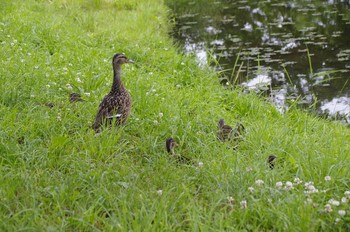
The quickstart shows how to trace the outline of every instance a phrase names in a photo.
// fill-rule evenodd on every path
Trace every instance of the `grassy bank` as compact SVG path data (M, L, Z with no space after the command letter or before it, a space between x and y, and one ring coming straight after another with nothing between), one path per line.
M180 54L167 35L169 27L166 8L161 0L98 1L5 1L0 2L0 40L1 44L0 95L0 231L27 230L102 231L154 231L187 230L191 231L248 230L314 231L319 230L349 230L350 212L345 191L349 190L349 129L335 122L328 122L292 108L283 116L272 106L253 94L225 90L220 86L214 73L198 67L193 58ZM90 128L102 98L110 89L112 78L111 58L115 52L123 52L137 64L123 66L123 80L133 99L133 107L130 119L124 127L104 131L97 136ZM216 138L217 124L220 117L233 126L238 120L246 126L245 140L235 144L219 142ZM165 151L165 139L172 136L180 145L177 152L203 163L203 167L176 164ZM69 92L80 92L86 101L72 104L68 102ZM270 170L265 161L271 153L278 157L275 170ZM338 210L345 210L345 216L340 216ZM48 102L55 105L51 108L47 107Z

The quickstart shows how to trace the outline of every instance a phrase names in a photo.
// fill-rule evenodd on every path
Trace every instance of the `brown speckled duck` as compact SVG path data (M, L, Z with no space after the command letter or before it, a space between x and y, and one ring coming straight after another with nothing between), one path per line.
M123 54L118 53L113 56L112 63L114 74L113 84L112 85L111 90L103 99L99 106L99 109L92 127L97 133L102 125L107 125L111 126L113 121L118 125L124 124L127 120L131 110L132 101L129 93L124 86L121 79L121 66L126 63L134 63L134 61L130 60Z
M241 139L243 134L245 130L245 129L242 123L237 123L235 128L233 128L230 126L225 124L224 119L220 119L218 125L218 131L217 136L220 141L224 141L227 140L229 141L233 139L234 140L238 140L240 137Z
M167 152L173 156L176 160L176 161L181 163L192 164L193 162L190 158L176 154L174 150L175 147L178 146L178 145L173 138L168 138L166 141L166 148Z

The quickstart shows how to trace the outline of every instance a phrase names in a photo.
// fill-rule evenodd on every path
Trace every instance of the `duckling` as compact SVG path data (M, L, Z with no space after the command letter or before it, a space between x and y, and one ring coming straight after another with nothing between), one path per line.
M244 131L245 133L245 128L242 123L237 123L234 129L233 130L233 138L234 140L243 139L243 136L242 138Z
M73 103L81 101L86 101L82 99L80 94L78 93L72 93L69 95L69 99L70 103Z
M218 128L219 130L217 134L217 138L221 141L230 140L232 135L233 129L231 126L225 124L224 119L220 119L218 124Z
M267 162L269 165L270 169L274 169L275 163L277 157L274 155L270 155L267 160Z
M115 125L120 125L124 124L127 120L131 110L132 102L131 96L124 86L121 77L121 66L126 63L134 63L134 61L130 60L123 54L118 53L113 56L112 63L114 73L114 77L112 86L110 91L103 99L99 106L98 112L92 127L98 133L102 125L107 125L111 126L114 118L115 120Z
M177 162L189 164L192 164L193 162L190 158L176 154L174 150L177 145L178 147L178 145L173 138L168 138L166 141L166 148L167 152L173 156L177 161Z
M225 124L224 119L220 119L218 125L219 130L217 134L218 139L222 141L228 140L229 141L233 139L233 140L237 140L241 138L245 130L245 128L242 123L237 123L234 129L230 126Z

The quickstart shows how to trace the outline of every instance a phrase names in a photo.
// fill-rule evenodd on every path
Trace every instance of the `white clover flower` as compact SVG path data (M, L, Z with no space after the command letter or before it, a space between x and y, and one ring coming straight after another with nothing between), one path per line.
M149 75L153 75L153 72L149 72Z
M50 88L50 85L48 84L45 86L48 88Z
M285 188L283 189L287 190L291 190L295 187L293 187L293 183L289 181L287 181L285 185Z
M69 69L65 67L64 68L63 66L63 70L66 71Z
M163 113L161 111L158 116L161 118L163 117Z
M57 121L61 121L62 120L60 115L57 116Z
M205 165L204 164L203 162L198 162L198 167L201 168Z
M235 203L234 202L234 198L230 196L231 197L227 197L228 202L231 204Z
M345 216L346 215L346 211L344 210L339 210L338 213L340 216Z
M325 176L324 179L326 181L331 181L331 176Z
M78 77L74 79L79 83L82 83L81 79Z
M341 200L341 202L345 204L348 203L348 198L344 197L342 197Z
M307 188L309 187L307 186L313 186L314 184L314 182L307 182L303 185Z
M264 183L264 181L259 179L260 180L256 180L255 183L257 186L262 186Z
M181 88L181 85L179 84L176 85L177 88Z
M157 190L157 194L160 196L164 193L163 192L160 188L160 190Z
M304 182L297 177L295 177L294 180L294 184L297 185L301 184Z
M72 63L68 63L68 66L73 66L73 64Z
M254 187L248 187L248 189L252 194L255 190Z
M90 93L88 92L83 93L87 96L90 96Z
M306 199L306 203L310 204L314 203L313 202L312 198L307 197L309 198Z
M340 202L336 200L332 199L331 199L327 202L330 204L335 206L339 206L340 204Z
M329 213L333 211L331 205L329 204L327 204L323 207L326 207L324 209L326 213Z
M31 94L30 97L33 98L36 96L33 94Z
M345 191L344 194L347 198L350 198L350 191Z
M240 203L240 207L243 209L247 208L247 201L246 200L242 200Z
M279 181L280 182L276 182L276 187L277 189L281 189L283 186L283 182Z
M66 87L68 90L72 90L73 89L71 85L68 83L67 82Z
M335 220L335 224L339 223L341 220L340 218L336 218Z
M251 167L247 167L246 170L246 172L251 172L253 169Z

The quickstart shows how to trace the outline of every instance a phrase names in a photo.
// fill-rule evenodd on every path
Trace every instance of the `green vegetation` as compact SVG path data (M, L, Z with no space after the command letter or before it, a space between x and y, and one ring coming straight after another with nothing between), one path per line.
M243 94L240 90L228 91L220 86L215 73L197 66L193 58L180 54L167 35L169 25L165 7L161 0L96 1L34 1L5 0L0 2L0 55L0 231L129 231L199 231L240 230L259 231L263 230L302 231L350 230L349 203L329 202L330 206L324 207L330 199L348 201L343 192L349 190L349 146L350 130L336 122L330 122L302 112L292 107L282 116L272 105L253 94ZM123 79L133 98L132 116L124 127L105 130L97 137L91 127L100 100L109 91L112 80L111 58L115 52L125 52L136 64L123 66ZM217 123L220 117L233 126L240 120L246 127L245 139L238 144L222 143L216 139ZM176 151L202 163L204 167L179 165L165 152L165 139L173 136L180 146ZM81 93L86 102L69 103L68 96L71 91ZM278 157L275 170L270 170L265 161L271 153ZM296 177L305 183L290 186ZM44 104L50 102L55 104L51 109ZM345 216L340 216L338 210L345 210ZM304 186L309 180L315 183Z

